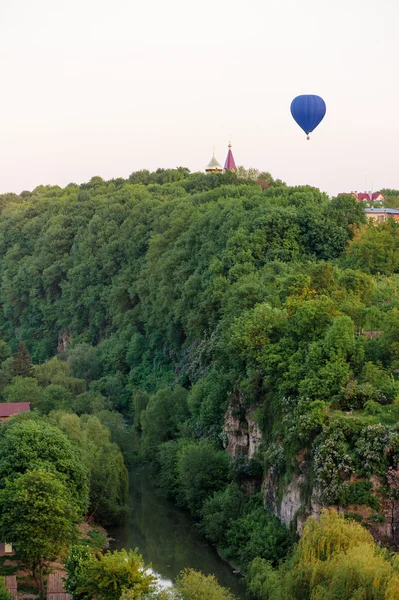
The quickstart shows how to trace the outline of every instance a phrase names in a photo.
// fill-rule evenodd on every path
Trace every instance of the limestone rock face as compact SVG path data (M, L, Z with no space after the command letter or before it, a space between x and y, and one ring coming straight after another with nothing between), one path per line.
M239 456L244 456L249 459L253 458L260 447L262 439L260 430L254 418L252 411L244 408L241 397L237 396L231 402L226 412L224 422L225 444L225 448L232 458Z
M66 351L69 343L70 343L72 338L71 334L68 330L64 330L59 336L57 350L58 354Z
M281 521L283 521L286 526L289 526L294 520L302 505L301 494L301 485L304 481L303 475L299 475L294 477L286 489L283 495L279 508L278 515Z
M386 500L381 502L382 513L385 519L385 523L381 523L377 529L377 526L370 527L370 531L375 538L383 543L388 542L391 547L397 552L399 549L399 500Z
M306 492L311 465L311 458L308 450L305 449L297 453L295 462L297 474L293 475L291 481L283 487L276 474L271 471L265 473L262 484L262 490L265 507L276 515L288 527L294 524L297 533L301 535L306 519L311 516L318 518L323 508L328 508L322 501L322 490L314 487ZM254 418L254 407L245 407L240 394L232 398L225 414L224 429L225 449L233 459L242 456L249 460L255 456L262 443L262 437L260 429ZM399 500L388 499L382 495L381 481L376 477L372 477L374 492L380 502L380 510L376 511L366 506L353 505L345 507L331 506L341 513L356 513L363 517L363 522L376 540L395 551L399 551ZM249 493L253 492L253 483L249 480L243 483L243 488Z

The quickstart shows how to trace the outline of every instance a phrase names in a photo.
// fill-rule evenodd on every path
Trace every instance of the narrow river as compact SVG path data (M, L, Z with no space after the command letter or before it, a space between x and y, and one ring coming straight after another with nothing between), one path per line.
M130 515L126 524L109 532L113 536L112 548L118 549L122 548L131 549L138 548L146 563L151 563L153 569L161 578L167 582L173 581L177 575L183 568L188 567L201 571L206 574L214 574L220 584L227 587L240 599L245 599L245 587L240 577L234 574L231 567L219 557L214 547L199 533L195 522L188 513L180 509L159 495L154 484L151 480L145 467L139 467L130 474Z

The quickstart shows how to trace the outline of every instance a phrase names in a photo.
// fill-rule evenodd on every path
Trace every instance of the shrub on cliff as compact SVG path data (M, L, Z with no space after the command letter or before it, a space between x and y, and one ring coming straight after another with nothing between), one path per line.
M274 515L269 512L262 506L255 506L252 510L248 510L242 517L237 519L231 523L227 536L228 554L232 557L237 560L239 564L245 567L256 557L261 557L275 564L281 559L285 557L290 547L291 539L289 532L283 523Z

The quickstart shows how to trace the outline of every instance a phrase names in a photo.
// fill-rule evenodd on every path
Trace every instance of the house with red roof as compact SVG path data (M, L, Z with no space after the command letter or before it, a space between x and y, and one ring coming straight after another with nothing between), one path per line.
M355 192L345 193L339 193L338 196L345 195L351 195L359 201L372 202L383 202L385 199L383 195L379 192L368 192L358 193L356 190Z
M0 403L0 421L3 421L17 414L25 413L30 411L30 402L7 402L5 403Z

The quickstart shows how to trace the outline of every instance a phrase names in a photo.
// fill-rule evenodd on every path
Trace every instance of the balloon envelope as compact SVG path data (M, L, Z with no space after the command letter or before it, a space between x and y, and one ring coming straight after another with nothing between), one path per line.
M324 117L326 112L326 105L323 99L316 95L302 95L295 97L291 104L291 113L294 119L300 127L304 130L306 134L310 133L317 127Z

